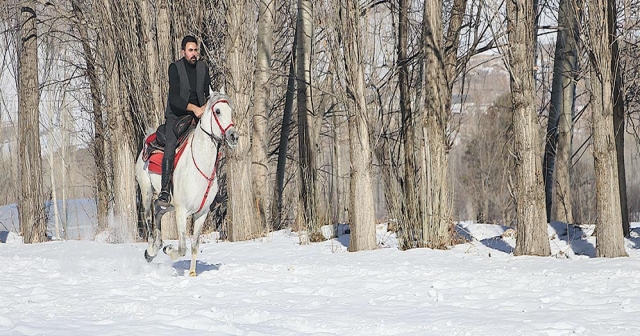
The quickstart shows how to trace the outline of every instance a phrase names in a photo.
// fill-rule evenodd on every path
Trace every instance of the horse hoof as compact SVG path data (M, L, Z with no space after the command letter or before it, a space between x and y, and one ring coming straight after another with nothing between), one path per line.
M173 248L172 247L171 245L168 245L163 248L163 252L168 255L170 253L169 249Z
M144 252L145 260L146 258L147 262L151 262L155 257L156 256L151 256L149 255L147 250L145 250Z
M195 271L190 271L189 276L192 277L196 277L197 275Z

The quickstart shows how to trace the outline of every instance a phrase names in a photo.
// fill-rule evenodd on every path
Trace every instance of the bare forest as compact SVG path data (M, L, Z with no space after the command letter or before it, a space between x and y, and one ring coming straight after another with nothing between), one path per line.
M146 134L162 124L167 101L169 64L180 58L180 40L188 34L196 37L210 73L213 91L223 91L233 99L233 119L241 139L235 151L225 150L220 168L222 185L207 220L206 229L232 241L253 239L286 227L300 233L301 245L329 238L326 228L342 222L350 225L350 251L376 249L375 224L386 223L396 233L402 249L423 247L444 249L462 240L455 228L459 220L512 226L517 232L516 255L550 255L546 224L555 220L571 225L596 224L598 257L626 256L622 243L630 231L629 222L640 221L640 67L638 2L609 0L498 1L490 0L369 1L347 0L246 1L206 0L5 0L0 3L0 201L0 206L16 204L23 241L33 243L54 239L104 239L112 243L142 241L147 237L140 218L140 199L133 168ZM69 237L67 224L69 200L94 200L96 216L91 237ZM162 233L166 239L175 238L177 228L165 219Z

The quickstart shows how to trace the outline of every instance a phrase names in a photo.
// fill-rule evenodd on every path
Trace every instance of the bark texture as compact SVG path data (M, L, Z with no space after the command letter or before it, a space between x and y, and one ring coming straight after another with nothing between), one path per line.
M613 122L614 106L613 95L612 56L608 38L603 38L611 33L607 20L611 8L606 0L588 0L588 7L589 16L588 21L590 68L590 73L592 120L592 135L596 185L596 229L597 233L596 250L596 257L616 257L627 256L624 246L621 212L615 135Z
M251 149L252 159L252 176L254 183L254 202L260 225L266 229L268 221L268 203L269 198L268 185L269 172L268 159L268 147L269 137L267 133L268 125L270 86L271 57L273 45L273 13L275 6L275 0L259 0L259 19L256 63L253 115L253 128Z
M19 95L18 99L19 125L19 150L21 189L19 200L19 219L21 232L24 243L37 243L46 241L46 220L44 202L41 151L39 125L39 102L40 98L38 83L38 58L36 1L30 0L25 0L21 2L19 45L18 50L18 89Z
M234 105L234 122L240 138L237 147L232 151L226 151L227 159L226 167L228 202L227 210L228 232L229 241L238 241L252 239L264 233L255 215L254 198L251 174L250 137L251 133L251 97L253 66L250 62L252 45L250 42L253 37L249 35L252 30L247 28L247 23L253 10L249 1L241 0L230 2L226 16L228 31L225 42L228 68L226 79L227 94L232 98Z
M307 229L309 236L318 233L321 225L318 208L317 175L316 150L316 128L315 116L312 103L311 84L311 49L313 30L313 16L311 0L298 0L297 33L297 40L296 61L298 125L300 191L300 214L297 218L303 223L298 223L298 227L302 230Z
M510 74L510 81L514 114L513 118L514 136L514 154L516 162L516 183L515 188L516 206L517 234L515 255L529 255L546 256L550 255L550 247L547 232L547 223L545 219L544 194L541 158L536 148L540 145L536 119L534 73L534 23L535 17L532 0L509 0L507 4L507 24L509 45L508 58Z
M368 119L367 106L365 96L364 67L363 65L361 28L360 21L359 2L355 0L343 0L341 3L343 48L347 83L347 92L352 101L348 110L349 143L350 147L350 162L351 166L349 220L351 233L350 238L349 251L355 251L370 250L376 248L375 222L375 210L374 206L371 167L371 146L369 140Z

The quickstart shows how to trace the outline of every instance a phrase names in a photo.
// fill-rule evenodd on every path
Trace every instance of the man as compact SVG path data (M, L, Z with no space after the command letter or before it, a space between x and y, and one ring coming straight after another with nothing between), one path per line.
M182 58L169 66L169 90L167 106L165 111L166 141L162 163L161 190L155 205L167 210L171 202L170 192L176 146L180 134L176 134L176 124L179 119L188 115L198 118L204 113L204 106L209 96L210 79L208 70L204 62L199 62L199 50L197 41L195 37L188 35L183 38L181 45L181 52Z

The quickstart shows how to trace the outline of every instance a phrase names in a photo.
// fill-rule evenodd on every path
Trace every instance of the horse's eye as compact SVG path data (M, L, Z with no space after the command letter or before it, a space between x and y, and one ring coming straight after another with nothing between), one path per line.
M220 110L219 109L215 109L215 113L218 115L220 115Z

